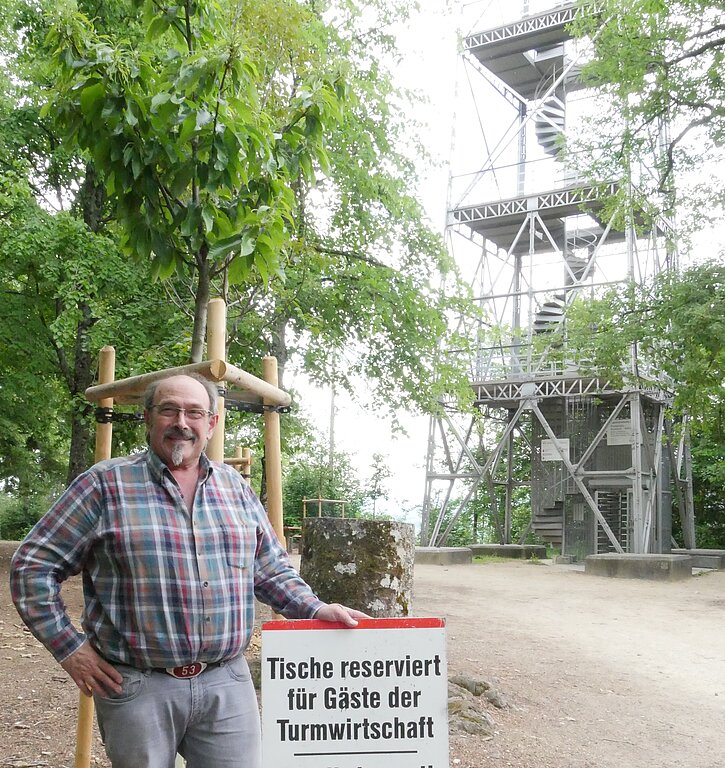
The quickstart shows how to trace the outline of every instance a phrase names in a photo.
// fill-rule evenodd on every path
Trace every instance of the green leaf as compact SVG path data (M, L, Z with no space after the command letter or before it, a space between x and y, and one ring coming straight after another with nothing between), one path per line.
M185 217L182 220L180 230L182 235L189 237L194 235L197 233L201 220L201 211L198 205L191 205L187 208Z
M210 261L219 261L225 258L229 253L240 245L242 241L242 234L236 234L230 237L218 240L210 246L208 254Z
M193 135L196 129L196 114L190 114L183 122L179 137L179 143L185 143Z
M211 122L213 116L210 112L204 109L197 110L196 117L195 130L198 132L206 125Z
M253 272L255 262L253 256L251 255L237 257L230 263L228 274L230 284L238 284L248 282Z
M182 196L188 188L194 176L195 170L194 164L190 162L179 167L175 175L172 183L170 189L171 194L177 198Z
M256 238L249 232L245 232L242 237L239 246L240 252L240 256L244 257L249 255L253 253L256 245Z
M143 164L138 154L134 154L131 159L131 165L134 179L138 179L143 171Z
M168 103L171 97L169 93L165 92L161 92L154 95L151 101L151 111L154 112L158 110L159 106Z
M311 160L307 153L301 153L298 158L300 167L303 173L306 180L310 182L314 182L315 178Z
M168 30L171 22L170 18L165 14L154 17L147 29L145 39L146 37L147 42L159 37Z
M132 127L138 126L138 118L134 114L131 105L129 104L124 112L126 123Z
M207 234L212 231L214 227L215 218L214 217L214 212L209 207L204 206L201 213L204 226L204 230Z
M98 82L94 84L86 87L81 91L80 98L80 104L83 114L90 116L97 111L105 94L105 88L103 82Z

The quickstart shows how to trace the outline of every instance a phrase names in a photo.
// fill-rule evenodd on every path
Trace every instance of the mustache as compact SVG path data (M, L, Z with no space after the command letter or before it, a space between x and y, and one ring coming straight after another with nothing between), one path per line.
M171 427L163 433L164 438L175 439L182 439L196 441L196 436L192 430L187 428Z

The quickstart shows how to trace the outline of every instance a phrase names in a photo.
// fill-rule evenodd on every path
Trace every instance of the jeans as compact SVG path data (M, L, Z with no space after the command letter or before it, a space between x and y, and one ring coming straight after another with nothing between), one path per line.
M140 670L123 665L114 665L123 677L123 693L106 696L94 695L99 728L107 754L114 768L173 768L177 752L185 758L188 768L261 768L261 734L257 699L246 660L240 656L234 660L206 670L194 678L176 679L162 671Z

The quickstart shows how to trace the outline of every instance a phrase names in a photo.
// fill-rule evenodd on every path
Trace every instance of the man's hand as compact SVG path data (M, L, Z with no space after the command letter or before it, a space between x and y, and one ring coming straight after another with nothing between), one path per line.
M342 623L349 627L355 627L358 623L357 619L366 618L372 618L359 610L352 609L337 603L323 605L315 614L313 618L325 621Z
M64 660L61 665L74 681L82 693L87 696L91 696L93 692L105 695L110 691L117 693L122 693L122 676L115 668L96 653L89 643L85 642L80 648Z

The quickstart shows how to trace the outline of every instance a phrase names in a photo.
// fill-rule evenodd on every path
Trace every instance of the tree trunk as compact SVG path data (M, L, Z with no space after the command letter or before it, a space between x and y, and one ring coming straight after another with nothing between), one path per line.
M86 303L81 305L82 318L77 327L74 355L74 365L70 384L71 404L71 443L69 453L68 484L88 467L90 460L91 430L87 418L87 409L82 402L85 390L93 383L94 374L93 357L88 347L87 333L97 320L91 315L90 309Z
M101 232L103 225L103 212L106 201L106 197L104 188L97 178L94 165L89 162L86 166L84 180L79 191L78 202L84 223L90 231L97 233Z
M201 362L204 358L204 347L206 332L208 303L210 299L210 266L207 256L208 246L204 245L197 259L197 285L195 298L194 319L192 338L191 358L190 362Z
M89 347L88 332L98 319L92 315L89 305L82 301L79 305L81 317L76 330L72 370L65 372L67 384L71 398L71 442L69 452L68 473L67 478L68 484L87 468L92 458L90 450L92 437L90 424L87 419L87 407L83 401L85 390L93 384L94 375L93 354ZM106 198L103 185L98 181L93 164L86 165L86 173L78 197L78 202L84 223L91 232L98 233L103 229L103 214Z
M91 431L84 415L74 403L72 412L71 431L71 443L69 453L69 460L67 482L69 484L88 467L90 461Z
M284 390L283 384L285 367L289 356L286 341L286 330L289 320L285 314L276 319L272 328L272 334L270 348L270 355L274 356L277 360L278 378L278 386Z

